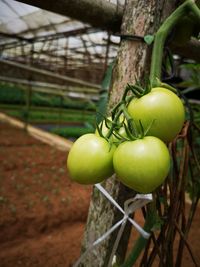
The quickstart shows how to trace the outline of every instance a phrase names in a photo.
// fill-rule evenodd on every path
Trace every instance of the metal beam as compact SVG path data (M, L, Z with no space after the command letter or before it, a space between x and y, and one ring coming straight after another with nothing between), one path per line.
M18 84L26 87L21 88L27 90L28 90L29 86L31 86L33 91L44 93L48 94L57 95L74 99L85 99L94 101L98 101L99 100L99 96L96 91L95 93L90 91L79 88L75 88L71 86L65 87L60 85L44 83L40 82L36 82L19 79L12 78L8 77L0 76L0 81L2 81L14 84Z
M94 27L96 27L114 32L119 32L121 26L123 11L123 7L115 5L107 1L103 0L60 0L56 1L52 0L48 1L42 0L41 1L35 0L15 0L21 2L54 12L62 15L71 17L75 19L80 20L83 22L91 24ZM195 42L190 42L184 46L176 47L172 46L172 51L184 57L188 58L193 59L198 62L200 61L199 56L199 41Z
M55 92L55 89L57 89L57 91L68 92L80 92L86 94L90 94L99 95L99 91L95 89L81 87L73 86L69 86L57 84L43 82L37 81L33 81L21 79L9 77L4 76L0 76L0 81L4 81L5 82L19 84L23 85L36 87L43 88L47 88Z
M48 1L44 0L17 0L18 2L22 2L31 5L53 12L76 19L85 23L88 23L95 27L112 31L113 32L119 31L121 25L122 19L123 10L121 6L118 6L104 0L57 0L59 1L51 0Z
M53 78L59 79L63 81L81 86L88 87L88 88L92 88L101 89L101 86L96 84L91 83L83 81L82 80L69 77L54 73L50 71L38 69L34 67L33 67L18 63L9 61L8 60L0 59L0 63L8 65L12 67L13 67L29 71L33 73L35 73L39 74Z
M4 49L9 49L21 44L19 41L22 42L28 43L39 42L48 41L57 39L61 38L65 38L79 35L93 32L97 32L98 30L88 26L88 28L86 25L86 27L73 30L67 31L51 34L46 35L42 36L38 36L30 38L23 37L23 34L25 33L21 32L20 34L10 34L2 32L0 32L0 36L2 36L10 39L14 39L18 40L18 41L6 42L7 41L1 43L0 46L4 47Z

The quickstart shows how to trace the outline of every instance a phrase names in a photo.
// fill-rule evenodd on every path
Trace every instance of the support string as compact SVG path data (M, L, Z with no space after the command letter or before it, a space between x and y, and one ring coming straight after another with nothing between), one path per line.
M145 239L149 238L150 234L143 230L143 228L139 225L131 218L128 216L131 214L137 209L141 208L142 207L148 203L152 201L152 194L138 194L133 198L126 200L124 204L124 211L121 207L112 197L101 185L100 182L99 184L95 184L95 186L109 201L123 213L123 218L115 224L105 233L90 245L89 246L88 248L81 256L73 266L74 267L78 267L81 262L87 257L88 253L92 251L95 247L105 240L108 236L120 226L121 226L119 230L118 234L113 247L109 261L109 265L107 266L112 266L112 263L117 249L122 235L127 221L129 221L140 233Z

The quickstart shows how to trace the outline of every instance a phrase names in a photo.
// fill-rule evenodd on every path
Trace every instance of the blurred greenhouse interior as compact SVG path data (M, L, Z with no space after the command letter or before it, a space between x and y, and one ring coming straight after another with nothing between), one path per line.
M12 0L0 0L0 62L1 66L0 71L0 109L8 114L26 121L27 122L34 123L45 128L55 130L65 136L66 129L63 129L63 123L70 122L72 132L75 131L75 136L93 130L95 121L94 116L101 95L105 93L108 88L102 88L102 82L109 65L113 62L117 54L120 38L111 34L110 32L92 26L71 18L60 15ZM124 1L109 1L118 8L122 8ZM81 129L77 130L78 126L74 127L73 124L78 124Z
M77 267L140 266L185 267L200 266L199 250L200 244L199 231L200 209L200 59L200 0L156 1L112 0L0 0L0 263L0 267ZM78 149L72 161L73 168L68 167L73 142ZM131 102L137 103L147 97L151 100L131 110ZM152 92L158 92L158 98L151 98ZM84 137L75 142L82 134L95 133ZM161 142L157 137L163 137Z

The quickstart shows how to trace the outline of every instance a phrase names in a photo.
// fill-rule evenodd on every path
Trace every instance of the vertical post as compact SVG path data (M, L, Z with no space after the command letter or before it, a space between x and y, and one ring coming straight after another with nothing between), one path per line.
M109 60L108 56L109 58L110 43L110 38L111 34L109 33L108 32L107 38L106 51L105 55L104 68L104 73L105 73L108 67Z
M25 114L24 112L25 118L24 118L25 120L25 129L26 131L29 121L29 116L31 105L31 99L32 91L32 87L29 83L28 88L26 92L26 101Z
M145 73L149 73L151 54L151 48L143 41L122 40L120 46L116 63L113 73L113 80L111 90L110 88L109 111L118 102L122 95L125 87L129 83L134 83L135 79L142 80ZM158 1L154 0L150 1L144 1L127 0L124 12L122 27L122 34L144 36L148 34L153 34L158 28L163 19L170 14L176 4L165 0ZM94 188L83 242L82 251L85 251L89 245L101 236L117 222L122 217L110 202L109 202ZM101 267L108 267L108 263L111 249L114 243L117 232L116 230L113 234L108 237L106 241L95 249L82 264L81 266L88 267L92 267L96 266ZM103 183L103 185L112 197L122 206L127 199L134 196L134 192L123 185L116 178L111 178ZM130 225L128 224L127 226L116 255L117 264L121 264L124 260L127 248L130 231Z
M27 92L26 96L26 100L25 117L25 129L26 131L29 122L29 118L31 105L32 87L31 83L29 83ZM31 46L30 53L29 64L30 66L33 65L34 55L34 44L32 41ZM29 82L31 82L32 78L31 74L29 77Z
M61 94L60 99L59 113L59 117L58 128L60 128L62 123L62 115L63 101L63 97Z

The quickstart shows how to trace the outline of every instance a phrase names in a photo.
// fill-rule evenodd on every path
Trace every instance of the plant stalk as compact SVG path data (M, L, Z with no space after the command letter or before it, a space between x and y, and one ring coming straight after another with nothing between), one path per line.
M146 246L146 245L149 241L149 239L146 239L141 236L137 239L137 240L130 254L127 259L120 267L130 267L134 266L135 263L138 258L143 250ZM156 220L155 219L155 214L156 210L155 199L153 202L148 205L147 206L147 211L146 218L144 226L144 230L148 232L151 232Z
M186 15L189 10L194 13L195 16L200 19L200 11L198 7L196 5L193 0L187 0L174 11L164 22L156 33L153 48L151 65L150 76L150 80L153 87L157 86L157 82L158 78L160 81L161 77L161 71L164 45L167 37L173 28L181 18L185 15Z

